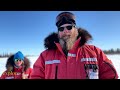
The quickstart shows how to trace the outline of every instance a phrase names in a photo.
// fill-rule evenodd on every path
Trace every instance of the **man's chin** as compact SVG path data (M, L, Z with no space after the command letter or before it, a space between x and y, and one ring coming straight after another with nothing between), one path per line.
M70 36L65 36L63 39L66 41L70 39Z

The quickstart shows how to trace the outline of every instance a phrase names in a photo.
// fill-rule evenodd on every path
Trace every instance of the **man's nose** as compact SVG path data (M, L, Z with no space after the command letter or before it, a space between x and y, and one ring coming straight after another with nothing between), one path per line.
M69 32L67 31L69 30L65 27L63 31L65 33Z

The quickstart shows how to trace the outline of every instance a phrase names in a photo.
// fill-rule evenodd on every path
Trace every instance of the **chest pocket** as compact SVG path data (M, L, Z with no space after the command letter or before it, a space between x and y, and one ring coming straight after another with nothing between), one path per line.
M47 76L46 77L50 76L52 78L57 78L58 66L59 63L60 65L60 60L49 60L45 61L45 72Z

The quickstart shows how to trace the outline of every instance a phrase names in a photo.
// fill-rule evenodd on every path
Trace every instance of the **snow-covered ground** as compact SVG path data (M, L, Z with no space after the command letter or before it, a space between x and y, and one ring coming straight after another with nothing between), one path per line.
M120 55L107 55L109 59L113 62L113 64L115 67L117 71L117 72L120 80Z
M107 55L108 57L113 63L116 69L119 76L119 80L120 78L120 55ZM6 62L7 58L0 58L0 77L3 72L3 70L4 72L6 68L5 67ZM36 60L37 60L38 56L29 56L28 59L29 59L31 63L31 67L33 68L33 65Z

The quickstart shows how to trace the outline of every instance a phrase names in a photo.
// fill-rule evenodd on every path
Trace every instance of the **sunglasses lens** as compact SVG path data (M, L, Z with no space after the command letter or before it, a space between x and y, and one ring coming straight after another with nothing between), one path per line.
M66 26L67 30L71 30L72 28L72 26L67 26L67 28Z
M15 59L15 62L21 61L23 60L17 59Z
M59 26L58 31L63 31L64 29L65 28L68 30L69 30L73 29L71 28L75 26L66 26L66 27L60 27Z
M63 31L64 29L64 27L60 27L59 26L58 31Z

